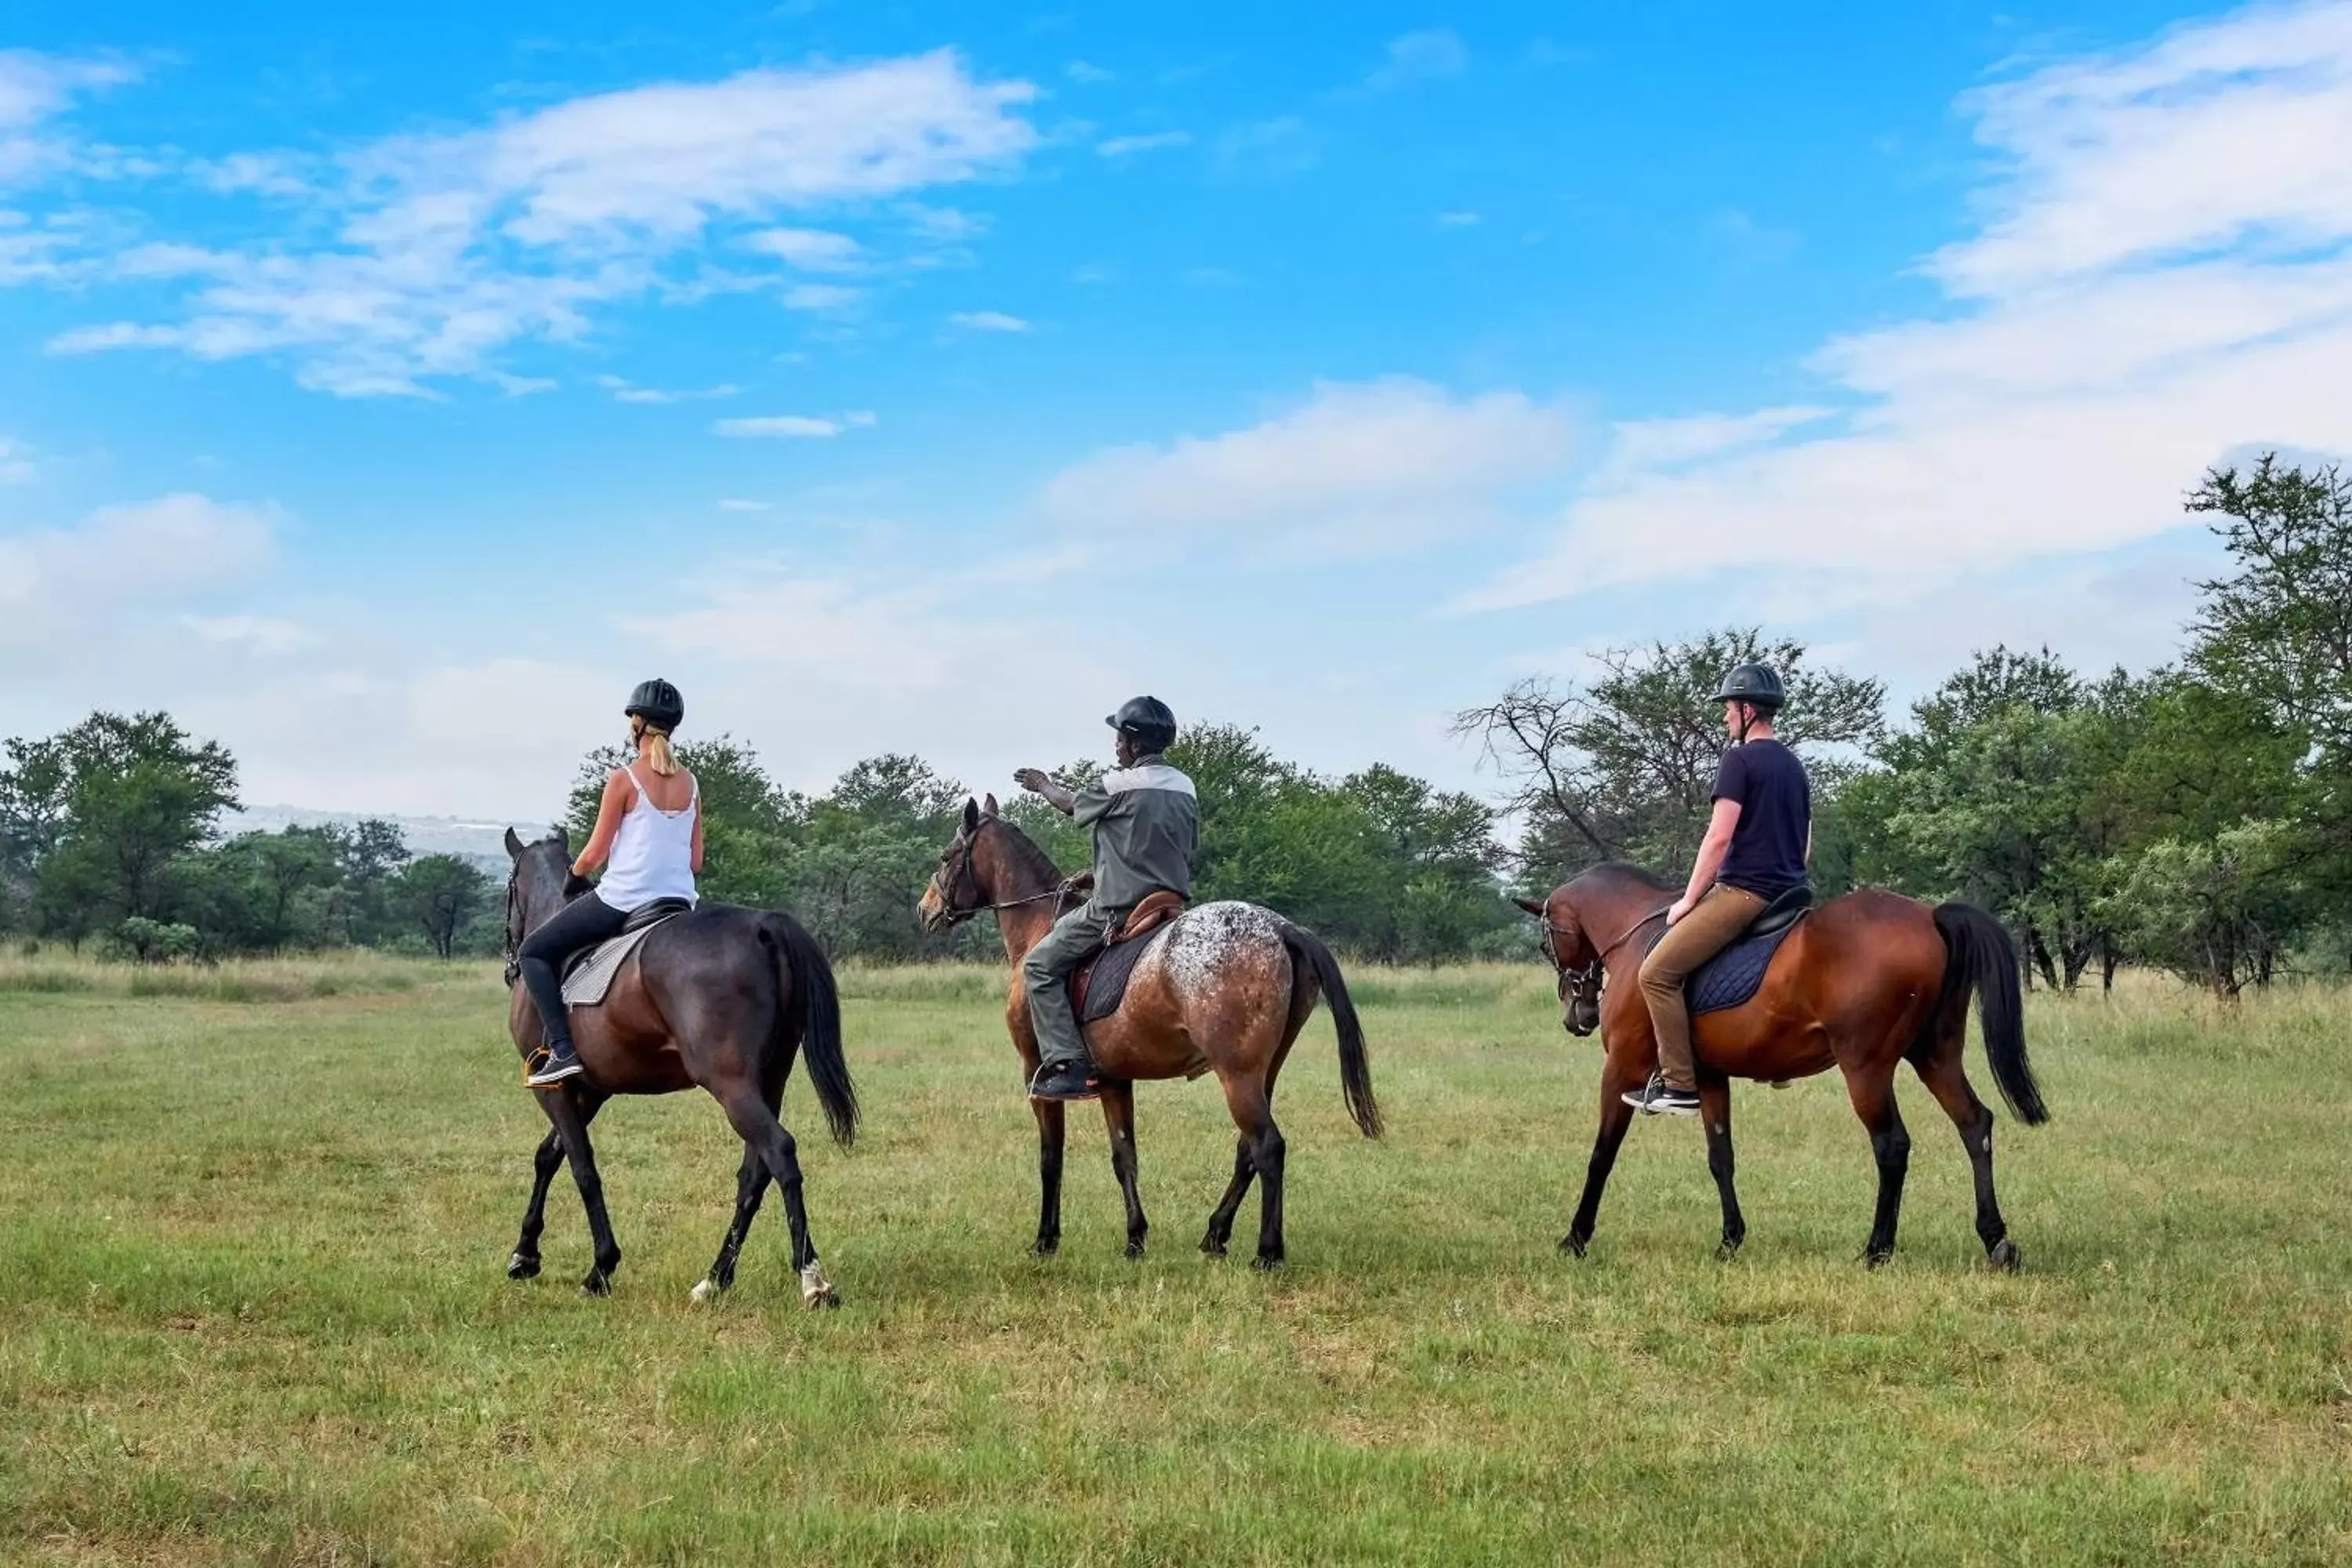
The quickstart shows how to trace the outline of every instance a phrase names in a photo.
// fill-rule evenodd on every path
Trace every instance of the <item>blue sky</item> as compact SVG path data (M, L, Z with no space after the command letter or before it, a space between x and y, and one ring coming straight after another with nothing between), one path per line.
M803 787L877 750L916 750L973 783L1099 748L1103 711L1147 688L1191 716L1257 724L1276 750L1337 772L1384 758L1457 785L1481 782L1444 717L1526 673L1578 674L1591 648L1753 620L1913 693L1977 646L2042 639L2086 663L2164 658L2211 551L2177 506L2205 465L2267 445L2324 457L2351 449L2352 5L1968 7L1119 6L418 5L394 10L17 1L0 31L0 731L47 731L95 706L167 706L239 752L249 798L348 810L541 816L635 679L664 672L688 691L690 733L733 731Z

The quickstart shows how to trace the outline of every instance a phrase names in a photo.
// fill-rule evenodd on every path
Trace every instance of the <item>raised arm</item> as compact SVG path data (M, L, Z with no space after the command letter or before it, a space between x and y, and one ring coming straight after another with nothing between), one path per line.
M1076 800L1074 792L1055 782L1042 771L1034 768L1023 768L1015 772L1014 780L1025 790L1038 795L1055 809L1066 815L1074 815Z
M616 769L610 775L600 802L596 821L589 839L572 864L572 875L583 877L607 860L622 818L627 810L633 790L623 771ZM698 861L699 850L699 816L698 812L697 840Z

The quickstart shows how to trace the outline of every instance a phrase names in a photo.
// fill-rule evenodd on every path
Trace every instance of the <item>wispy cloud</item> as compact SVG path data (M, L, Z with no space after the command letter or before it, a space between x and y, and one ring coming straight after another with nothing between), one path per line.
M764 512L773 510L773 503L749 499L729 498L720 500L718 504L720 510L732 512L746 513Z
M110 619L161 600L178 599L251 579L274 556L273 517L260 509L218 502L194 493L177 493L147 502L102 508L72 527L0 537L0 646L37 647L54 637L66 643L47 648L52 657L74 658L74 640L85 635L100 635Z
M597 377L597 384L611 394L616 402L647 405L667 405L684 402L719 399L734 395L740 390L730 383L700 389L661 389L636 385L618 376L607 374Z
M0 485L18 484L30 480L37 472L30 448L22 443L0 436Z
M734 437L831 438L848 429L875 425L877 416L871 412L860 411L835 416L785 415L720 419L712 427L719 436Z
M1462 73L1468 64L1469 51L1457 33L1445 27L1410 32L1393 39L1386 46L1384 62L1365 79L1364 89L1375 92L1388 91Z
M1190 132L1179 130L1108 138L1097 144L1097 151L1103 156L1116 159L1144 152L1188 145L1193 141Z
M1231 176L1276 177L1298 174L1314 167L1321 156L1323 142L1320 133L1293 115L1236 124L1224 132L1217 143L1215 158L1219 172Z
M999 333L1024 333L1032 331L1032 323L1021 318L992 310L955 313L949 317L951 324L968 331Z
M2181 527L2180 497L2202 466L2260 446L2352 453L2352 406L2339 395L2352 353L2352 163L2310 151L2352 144L2352 6L2309 4L2252 9L2168 32L2147 46L2050 65L1965 100L1997 172L1979 195L1981 226L1927 259L1950 300L1946 311L1832 340L1811 362L1836 389L1839 417L1809 407L1625 427L1635 449L1613 460L1533 554L1465 601L1474 607L1531 604L1625 584L1738 572L1752 587L1872 601L2023 562L2113 549Z
M1439 226L1455 228L1474 226L1480 223L1482 215L1475 211L1466 210L1452 210L1440 213L1436 220Z
M773 226L780 214L904 197L1013 165L1038 142L1021 109L1034 94L1026 82L981 80L950 51L856 66L748 72L715 82L659 84L578 98L470 132L386 137L332 158L323 192L297 227L235 250L184 249L174 274L182 307L172 319L91 323L57 334L50 346L62 353L131 347L172 348L205 359L282 353L304 384L345 395L418 394L436 379L485 374L517 340L574 341L590 333L596 307L628 297L697 299L712 248L772 257L788 270L841 270L858 256L857 243L823 231ZM840 285L800 283L780 294L793 310L837 310L861 297ZM227 160L213 176L253 184L284 165ZM3 102L37 106L52 100L18 87Z
M1089 85L1106 84L1117 80L1116 73L1081 59L1069 61L1065 72L1072 80Z
M68 114L80 99L136 79L140 71L128 61L104 57L70 57L18 49L0 49L0 188L59 172L106 173L105 159L93 160L85 144L53 123Z

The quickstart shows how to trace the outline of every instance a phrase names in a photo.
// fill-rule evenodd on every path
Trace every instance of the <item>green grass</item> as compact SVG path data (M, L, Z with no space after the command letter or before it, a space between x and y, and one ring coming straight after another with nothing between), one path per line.
M1061 1258L1034 1260L1034 1134L1002 1028L998 977L974 969L845 973L850 1051L870 1120L856 1152L832 1149L801 1084L790 1091L817 1239L848 1304L832 1315L801 1311L772 1201L726 1304L688 1304L725 1226L737 1147L706 1097L616 1104L596 1128L625 1262L612 1300L579 1297L587 1239L568 1180L557 1186L542 1280L502 1279L541 1120L517 1083L494 968L413 965L393 982L261 1005L222 990L138 996L110 971L76 987L15 983L0 969L0 1560L89 1563L1330 1562L1986 1563L2341 1563L2352 1559L2352 1145L2345 994L2314 990L2222 1012L2158 985L2032 1009L2031 1037L2057 1123L1999 1134L2004 1199L2027 1268L2012 1279L1982 1268L1958 1142L1916 1082L1902 1094L1916 1145L1900 1252L1876 1275L1857 1266L1873 1187L1866 1143L1832 1078L1738 1098L1747 1252L1715 1264L1716 1199L1689 1123L1636 1127L1585 1262L1556 1252L1589 1150L1599 1054L1559 1031L1546 973L1496 968L1363 973L1360 985L1391 1137L1366 1143L1344 1120L1327 1019L1313 1023L1285 1080L1292 1267L1270 1278L1243 1268L1255 1203L1223 1266L1192 1250L1231 1164L1232 1131L1212 1084L1146 1086L1139 1131L1152 1255L1128 1264L1098 1119L1076 1115ZM286 964L271 997L348 973Z

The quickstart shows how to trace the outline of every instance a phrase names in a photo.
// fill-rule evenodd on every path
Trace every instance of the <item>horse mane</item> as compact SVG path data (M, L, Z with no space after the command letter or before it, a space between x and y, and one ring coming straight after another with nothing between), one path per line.
M1045 850L1014 823L1000 815L985 820L1006 829L1006 837L1016 868L1034 877L1039 890L1063 882L1066 876ZM999 899L1006 896L1000 890Z

